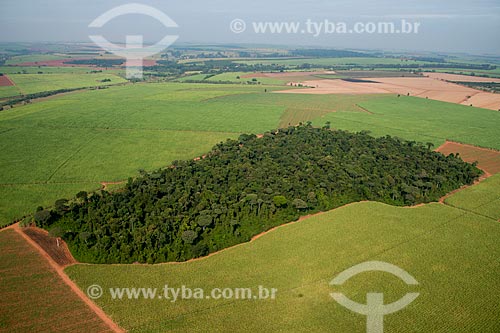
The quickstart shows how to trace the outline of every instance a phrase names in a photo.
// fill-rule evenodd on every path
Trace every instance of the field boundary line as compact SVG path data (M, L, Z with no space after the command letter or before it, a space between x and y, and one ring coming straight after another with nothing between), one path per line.
M6 133L15 129L16 128L5 128L4 130L0 130L0 135L2 135Z
M394 249L400 246L411 242L419 238L452 222L456 218L454 218L447 221L443 222L431 230L427 230L419 234L418 236L401 241L388 248L369 255L363 259L359 259L359 263L367 261L370 259L378 256ZM186 317L190 317L195 314L209 311L213 309L221 308L232 304L236 302L236 300L229 300L221 304L209 307L196 310L175 316L167 321L174 321ZM331 280L331 276L337 275L341 272L337 272L326 278L321 278L304 284L280 291L281 292L288 293L301 288L305 287L327 280ZM466 215L468 213L464 212L455 217L459 218ZM354 204L352 203L335 209L342 208ZM323 214L323 212L319 214Z
M359 260L359 263L368 261L390 251L394 250L403 245L416 241L429 234L444 227L453 222L471 213L449 206L447 207L451 208L460 212L457 216L443 222L431 229L422 232L414 237L402 241L390 247L377 252ZM234 304L237 300L229 300L221 304L204 308L181 314L166 320L169 322L175 321L181 318L190 317L195 314L207 312L214 309L220 308ZM341 272L337 272L325 278L321 278L292 288L286 289L282 292L286 293L324 281L330 281L332 276L338 275ZM353 203L342 206L335 209L334 210L358 203L367 202L372 202L370 201L361 201L359 202ZM479 208L496 200L482 204L475 208L475 209ZM410 206L409 208L416 208L419 206ZM314 215L324 214L324 211ZM304 216L307 218L311 216ZM491 221L491 218L487 219ZM282 293L281 289L279 293ZM292 224L289 223L285 225ZM246 243L236 245L241 245ZM384 203L380 203L385 205ZM277 228L282 226L278 226Z
M478 91L474 93L465 97L464 99L458 102L458 104L462 104L466 102L476 95L480 93L480 91ZM451 81L446 81L449 82ZM452 81L451 83L453 83Z
M83 181L63 182L55 182L39 181L41 182L21 183L0 183L0 187L5 186L3 187L12 186L19 186L40 185L57 185L86 184L94 184L92 183L98 184L101 182L97 181Z
M47 180L48 183L61 168L62 168L73 158L84 148L91 142L96 139L97 135L95 132L92 137L88 140L83 143L65 160L58 166L56 168L52 173Z
M355 104L355 106L356 106L362 110L362 111L367 113L371 115L376 115L376 114L370 111L364 107L360 106L359 104Z
M442 202L442 204L443 204L450 207L461 210L468 213L474 214L493 221L498 222L496 218L474 211L471 209L476 209L481 207L477 207L470 209L461 207L453 205L445 201ZM495 202L500 200L500 196L487 203L488 204Z
M473 212L466 211L452 206L446 206L452 209L456 210L460 212L457 216L443 222L431 229L423 231L423 232L415 236L386 249L380 251L373 255L368 256L365 260L361 260L360 262L366 261L380 255L393 250L404 244L410 243L419 239L437 230L442 228L455 221L469 214L477 215L486 218L480 215ZM330 279L329 277L316 280L298 287L289 289L284 291L288 291L304 287L312 284L318 282ZM498 198L479 205L472 209L477 209L489 204L499 199ZM487 216L487 220L495 220L490 217Z
M18 223L11 226L10 227L23 237L23 239L36 249L37 252L47 261L49 265L57 274L62 280L98 317L116 333L122 333L127 332L113 321L101 308L91 301L75 283L66 275L64 271L42 248L34 241L22 231Z

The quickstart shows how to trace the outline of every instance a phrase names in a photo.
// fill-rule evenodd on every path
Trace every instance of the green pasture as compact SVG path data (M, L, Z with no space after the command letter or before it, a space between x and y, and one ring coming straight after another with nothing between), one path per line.
M461 191L446 199L446 204L481 215L494 219L499 220L500 218L500 173L487 179L479 186L473 186Z
M227 73L224 73L213 76L207 77L210 75L204 74L197 74L180 78L176 81L183 82L191 80L197 81L220 82L218 81L237 83L241 83L245 84L249 81L255 82L252 79L255 78L257 84L268 85L283 85L290 81L285 78L284 79L264 77L257 77L257 74L253 73L243 72L231 72Z
M500 113L492 110L483 109L443 102L413 97L387 96L360 102L360 106L374 114L364 113L340 112L330 113L313 121L314 124L321 125L327 121L331 121L331 127L353 131L370 130L374 136L390 135L422 142L433 142L436 147L448 140L461 142L489 148L500 149L500 138L496 134L500 125Z
M15 86L0 86L0 98L14 97L15 96L21 95L21 93L17 87Z
M417 61L404 61L398 58L353 57L349 57L345 58L304 58L280 60L278 59L274 60L254 60L236 61L236 62L250 65L265 64L273 64L289 66L297 66L305 64L308 64L320 66L352 65L369 65L382 64L395 65L422 64L427 62Z
M35 54L31 55L27 55L15 56L6 61L6 65L14 65L27 62L36 62L43 61L58 60L68 58L67 56L58 55L50 54Z
M22 66L0 66L0 73L9 74L39 74L40 71L43 74L63 74L67 73L76 74L87 74L97 69L89 67L60 67L38 66L32 67ZM110 71L106 71L106 73L110 73Z
M63 89L68 89L103 86L127 82L126 80L118 76L111 74L95 73L97 74L15 74L9 75L9 77L23 94L31 94L46 91L51 91ZM108 82L103 82L103 80L112 80Z

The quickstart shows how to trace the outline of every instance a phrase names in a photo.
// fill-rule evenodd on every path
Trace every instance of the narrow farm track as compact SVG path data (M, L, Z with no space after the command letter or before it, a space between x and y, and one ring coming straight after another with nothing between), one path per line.
M127 332L120 327L109 318L104 311L89 299L83 292L65 273L62 267L55 262L40 246L23 232L20 227L18 223L17 223L5 229L11 229L15 231L20 235L45 258L50 265L55 271L59 276L64 283L69 286L74 293L114 332L118 333Z
M362 112L368 113L369 114L374 115L374 113L363 107L358 104L355 104L358 108L362 110Z
M94 135L84 142L78 147L76 148L72 154L59 165L58 165L49 177L48 176L47 182L51 182L50 181L60 169L61 169L72 159L79 154L80 151L86 147L94 140L98 137L95 133Z
M110 182L103 182L99 183L102 185L102 190L108 190L108 186L111 185L116 185L123 184L127 182L125 179L124 181Z
M67 245L63 240L57 239L57 240L49 235L48 231L35 227L29 227L21 229L25 234L34 241L54 260L56 264L62 268L64 268L77 262L72 255Z

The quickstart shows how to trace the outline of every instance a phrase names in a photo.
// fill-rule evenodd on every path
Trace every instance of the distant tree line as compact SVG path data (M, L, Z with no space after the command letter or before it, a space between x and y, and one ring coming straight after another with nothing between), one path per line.
M236 244L250 240L252 236L276 226L298 219L302 215L329 210L352 202L371 200L399 206L435 201L445 194L466 184L471 184L482 172L474 166L464 162L456 155L445 156L431 150L432 144L424 145L391 137L373 138L365 132L355 134L342 131L331 131L328 124L322 129L312 128L309 124L265 133L261 139L253 135L241 135L238 140L229 140L214 147L205 158L199 160L175 161L171 167L143 174L136 179L130 179L124 189L114 193L103 191L91 194L80 192L72 202L64 199L56 201L53 209L38 208L33 218L38 226L54 231L68 243L72 252L80 261L94 263L118 263L183 261L208 254Z
M455 83L466 86L472 88L490 92L495 93L500 93L500 83L496 82L459 82L457 81L453 83Z
M230 72L283 72L287 70L308 70L320 68L335 70L369 69L369 70L382 69L411 70L419 71L427 69L438 68L442 69L453 68L461 68L465 70L495 70L496 66L488 64L468 64L441 62L437 62L438 58L425 58L419 59L417 60L426 61L435 60L431 63L413 63L403 62L395 64L360 64L355 62L339 65L320 65L308 63L293 65L275 63L255 64L250 64L237 62L230 60L201 60L198 62L189 62L185 63L169 60L161 60L157 61L157 65L145 67L145 71L151 76L164 77L172 76L177 77L181 76L189 72L198 72L209 75L215 75ZM311 56L317 51L319 55L323 52L335 52L331 50L301 50L305 54L311 51ZM367 55L359 53L358 57Z
M63 62L66 64L83 65L88 65L100 67L109 67L118 66L122 65L125 61L122 59L74 59L76 60L71 60Z
M373 57L373 55L369 54L351 51L340 50L328 49L298 49L290 51L291 56L311 57L318 58L342 58L347 57L345 58L358 57Z
M341 70L364 69L374 70L377 69L388 69L409 70L411 69L419 71L426 69L455 69L457 68L467 70L495 70L498 66L487 64L464 64L454 63L429 63L425 64L419 63L412 63L390 64L374 64L364 65L353 62L341 65L327 66L322 66L334 70ZM300 64L301 69L318 68L318 65L308 64Z
M272 71L277 72L284 71L287 67L283 65L271 64L273 65L263 64L251 64L239 63L228 60L209 60L198 62L181 63L176 61L164 60L159 60L156 66L145 67L145 71L164 73L167 72L173 75L181 75L187 72L200 72L204 74L210 74L215 75L228 72L270 72Z
M83 88L74 88L72 89L61 89L52 91L40 92L31 94L23 95L22 96L10 99L2 103L0 103L0 107L1 106L13 105L25 102L27 103L31 102L32 99L35 99L47 97L58 94L65 93L82 89Z

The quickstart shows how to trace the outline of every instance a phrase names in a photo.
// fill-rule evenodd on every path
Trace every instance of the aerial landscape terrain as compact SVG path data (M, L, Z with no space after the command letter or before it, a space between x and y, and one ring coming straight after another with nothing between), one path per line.
M242 9L200 7L200 12L214 13L213 25L222 20L239 39L217 39L215 34L182 40L190 31L179 29L180 40L136 63L77 34L75 26L88 35L91 20L114 6L120 10L164 18L151 6L169 12L160 2L144 1L137 5L115 0L88 13L73 0L56 10L56 1L47 1L46 27L28 39L21 28L1 32L0 48L0 332L18 332L450 332L500 333L500 44L493 40L482 47L436 27L462 14L422 15L423 37L428 47L383 37L377 47L319 42L262 34L247 41L252 25ZM21 24L41 6L7 0L0 18L0 25ZM497 27L500 20L499 7L487 0L478 5L458 4L456 10L479 10L477 15ZM296 14L309 10L294 0L287 10ZM416 14L431 4L426 0L418 7L401 7ZM46 30L51 24L66 25L67 31ZM433 31L444 34L449 43L439 42ZM173 14L192 10L181 3ZM120 33L130 24L124 21L113 31ZM325 1L312 7L333 10ZM139 76L130 76L131 68L140 68ZM25 14L7 16L24 7ZM147 27L139 19L133 28ZM402 306L403 296L414 299ZM235 31L243 23L247 31Z

